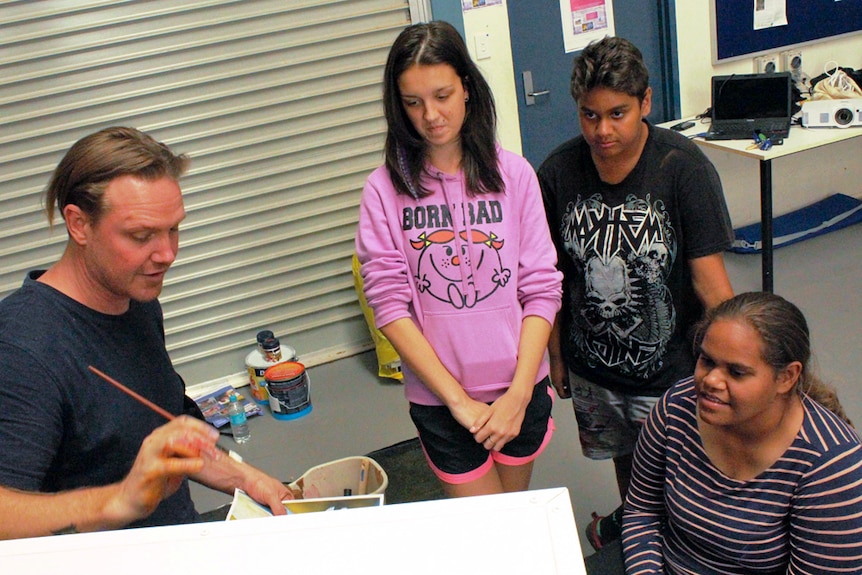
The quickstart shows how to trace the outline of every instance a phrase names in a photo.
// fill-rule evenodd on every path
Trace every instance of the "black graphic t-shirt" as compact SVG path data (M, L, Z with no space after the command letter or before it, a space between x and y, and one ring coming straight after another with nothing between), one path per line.
M695 145L678 134L650 126L648 139L638 164L625 180L612 186L601 181L591 158L588 145L580 136L558 147L541 166L539 174L550 230L558 252L559 267L565 274L561 332L563 352L569 369L589 380L609 388L645 395L659 395L678 380L692 374L694 363L691 347L691 329L704 310L694 291L688 260L724 251L732 241L732 230L717 171Z

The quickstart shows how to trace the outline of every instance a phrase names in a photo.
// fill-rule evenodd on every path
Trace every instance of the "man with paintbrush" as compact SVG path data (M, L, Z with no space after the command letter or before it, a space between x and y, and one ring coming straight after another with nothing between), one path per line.
M216 447L219 432L202 421L182 414L195 405L185 397L183 382L173 367L165 347L162 312L158 300L165 275L177 255L179 226L186 215L178 181L187 168L188 158L132 128L108 128L77 141L58 165L46 190L45 207L50 223L56 209L64 219L69 239L61 259L46 271L28 272L22 287L0 302L0 538L30 537L59 533L193 522L199 519L189 493L188 478L230 494L237 486L279 515L285 512L280 502L292 495L281 482L248 465L234 461ZM100 370L144 399L138 402L97 375Z

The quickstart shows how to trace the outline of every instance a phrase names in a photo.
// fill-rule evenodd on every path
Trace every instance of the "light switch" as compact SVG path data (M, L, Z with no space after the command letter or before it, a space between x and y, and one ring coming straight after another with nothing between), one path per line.
M490 33L476 33L474 37L476 56L478 60L491 58L490 41Z

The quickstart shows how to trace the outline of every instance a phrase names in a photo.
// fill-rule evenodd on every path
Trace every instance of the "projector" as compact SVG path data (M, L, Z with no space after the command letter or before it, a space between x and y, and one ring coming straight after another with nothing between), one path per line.
M852 99L842 99L816 100L806 101L802 107L802 125L806 127L843 128L854 126L862 126L862 97Z

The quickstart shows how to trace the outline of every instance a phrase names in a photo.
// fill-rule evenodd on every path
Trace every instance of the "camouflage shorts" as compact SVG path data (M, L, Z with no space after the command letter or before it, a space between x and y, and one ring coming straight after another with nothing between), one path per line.
M579 438L584 456L595 460L615 458L633 453L641 427L653 406L660 397L630 395L607 389L569 372L572 400L579 430Z

